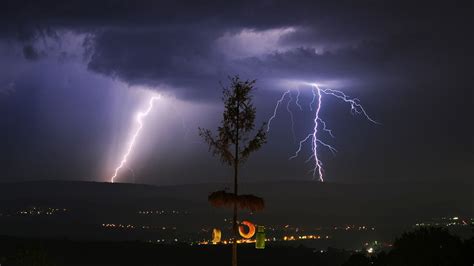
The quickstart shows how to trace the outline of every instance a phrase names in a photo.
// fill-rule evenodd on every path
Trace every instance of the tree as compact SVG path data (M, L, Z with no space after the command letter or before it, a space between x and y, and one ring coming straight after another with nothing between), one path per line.
M364 254L360 253L356 253L349 257L349 259L341 266L366 266L370 265L370 259Z
M259 149L262 145L266 143L266 133L264 129L265 123L254 133L255 129L256 108L253 106L251 93L255 88L255 80L250 80L242 81L237 75L229 79L231 83L228 88L223 87L223 94L224 110L221 125L217 128L217 137L208 129L199 128L199 134L209 146L209 150L225 164L233 167L234 172L233 215L233 227L234 237L232 247L232 265L237 266L237 249L238 227L237 223L238 201L238 176L239 166L243 164L248 158L251 153Z
M388 265L415 265L420 266L427 265L469 265L468 261L464 261L466 257L463 253L464 249L462 240L457 236L453 235L445 228L429 227L422 227L414 231L403 233L401 237L396 239L393 245L393 248L388 255Z
M471 265L473 249L471 240L462 241L460 237L453 235L445 228L428 227L426 228L422 227L410 232L403 233L400 237L395 240L393 247L388 253L382 252L374 256L367 257L363 254L358 253L351 256L344 266L426 266L444 266Z

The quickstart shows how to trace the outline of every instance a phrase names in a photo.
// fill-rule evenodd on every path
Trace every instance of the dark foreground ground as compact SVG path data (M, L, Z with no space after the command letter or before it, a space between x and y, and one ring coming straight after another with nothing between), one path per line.
M164 245L135 242L80 242L65 240L38 240L7 237L0 237L0 262L2 266L17 265L65 265L69 266L84 265L98 266L111 265L131 265L135 266L148 265L230 265L231 253L231 246L192 246L184 244L170 245ZM310 265L340 265L349 258L350 252L333 249L323 252L304 247L268 247L263 250L258 250L252 245L239 245L239 265L297 265L301 264Z
M231 251L230 246L217 245L213 246L192 246L184 244L164 245L139 242L81 242L64 239L48 240L23 239L4 236L0 238L0 265L12 266L21 265L35 266L52 265L91 265L95 266L114 265L132 265L136 266L149 265L230 265ZM256 250L253 245L239 245L239 265L294 265L359 266L436 266L453 266L474 265L474 238L464 239L451 234L448 230L441 228L421 228L403 234L395 240L391 250L375 251L370 254L365 251L354 252L329 248L323 251L305 247L268 246L265 250Z

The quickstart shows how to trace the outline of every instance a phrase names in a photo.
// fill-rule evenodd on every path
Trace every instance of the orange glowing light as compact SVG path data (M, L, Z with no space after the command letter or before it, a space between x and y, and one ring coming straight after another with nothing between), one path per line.
M243 225L241 225L238 228L240 236L247 239L251 238L255 235L256 229L254 224L248 221L243 221L242 223ZM248 227L248 231L249 232L245 233L244 228L243 224Z
M221 242L221 234L222 234L220 229L218 229L214 228L212 234L212 238L213 238L212 242L213 244L217 244L217 243Z

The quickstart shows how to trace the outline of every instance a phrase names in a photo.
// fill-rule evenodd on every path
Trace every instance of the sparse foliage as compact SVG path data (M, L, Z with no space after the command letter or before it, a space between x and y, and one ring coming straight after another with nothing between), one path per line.
M205 141L214 155L219 157L223 163L232 166L236 164L241 164L246 161L251 153L259 149L266 141L266 133L264 129L264 124L259 128L253 138L250 134L255 130L256 109L252 103L252 95L250 94L254 87L256 80L250 80L242 81L236 76L231 79L231 84L229 88L223 88L223 99L225 109L221 123L217 130L217 136L214 136L211 130L199 128L199 134ZM237 154L231 149L238 145Z
M243 81L237 76L230 78L231 85L227 88L223 87L223 94L224 110L221 125L218 127L216 136L208 129L199 128L199 134L209 146L209 150L225 164L234 167L234 189L232 205L234 210L233 221L233 227L234 235L232 263L233 266L237 266L237 247L236 240L238 235L237 218L237 212L239 204L242 205L237 199L243 198L238 196L238 172L239 166L249 158L250 154L262 147L266 142L266 132L264 129L265 123L255 132L255 127L256 109L253 104L251 92L255 89L255 80L247 80ZM253 199L258 197L251 195L246 195L248 200L249 196ZM263 198L260 205L263 209ZM222 202L231 202L225 200ZM221 196L217 198L223 199Z

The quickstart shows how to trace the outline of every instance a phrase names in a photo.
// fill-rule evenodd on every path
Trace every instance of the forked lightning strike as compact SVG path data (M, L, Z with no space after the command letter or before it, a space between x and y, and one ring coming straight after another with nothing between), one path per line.
M301 111L303 111L303 109L301 105L299 99L300 101L300 90L298 89L297 91L296 102L295 102L297 106L298 106Z
M294 117L293 113L290 108L290 105L293 99L291 95L291 93L288 94L289 98L289 101L287 102L286 109L290 116L291 124L291 128L293 140L294 141L296 142L296 137L295 128Z
M312 156L314 156L315 164L315 166L313 172L313 178L315 175L317 170L318 172L319 179L322 183L324 181L323 177L323 173L322 166L323 165L318 156L317 150L318 144L317 134L318 128L319 115L321 107L322 99L321 92L318 87L317 91L317 95L318 103L317 108L315 113L314 124L314 130L312 134L312 148L313 152Z
M331 95L336 97L351 105L351 112L354 114L363 114L366 118L366 119L375 124L380 124L369 116L366 112L362 105L359 103L359 99L355 98L352 99L348 96L342 92L337 90L331 89L321 89L316 85L315 85L318 91L322 91L324 93L328 95Z
M113 175L110 180L111 183L113 183L119 172L125 165L127 162L128 157L133 149L133 148L138 137L143 127L143 119L150 113L153 108L154 104L154 100L155 101L161 98L160 97L159 95L157 96L152 96L149 101L148 104L148 108L143 112L139 112L136 117L136 120L138 124L138 127L132 136L132 137L128 145L128 147L123 157L118 166L115 170Z
M270 126L272 121L276 116L279 105L282 103L286 95L290 93L290 90L284 92L282 96L277 102L276 107L275 107L273 115L270 118L267 124L267 132L271 131L270 130Z
M313 177L318 176L319 181L324 182L324 176L323 164L318 154L318 148L322 146L326 148L334 154L338 151L335 148L318 138L318 128L329 134L333 139L334 136L331 130L327 126L325 121L320 117L320 113L322 105L322 98L323 94L333 96L344 101L345 102L350 104L352 114L361 114L369 121L376 124L380 124L369 116L357 98L351 98L341 91L332 89L322 89L316 84L312 84L313 87L312 92L312 100L309 106L310 110L313 111L313 106L316 101L317 103L315 108L314 121L314 127L312 133L310 133L303 139L299 143L298 148L293 156L289 158L290 160L298 157L305 143L311 140L311 147L312 153L307 161L314 159ZM291 91L286 91L276 105L273 116L270 119L268 125L275 117L279 106L288 93L290 97L291 102ZM299 100L300 93L298 90L296 104L302 110ZM287 109L291 114L289 107L290 101L287 105ZM271 128L268 126L267 131ZM292 113L290 118L293 118Z

